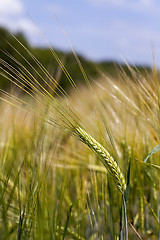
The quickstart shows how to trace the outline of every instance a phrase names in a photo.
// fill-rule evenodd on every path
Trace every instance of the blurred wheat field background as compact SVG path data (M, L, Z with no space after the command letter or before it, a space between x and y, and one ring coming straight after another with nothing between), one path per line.
M29 53L22 45L23 55L18 54L18 61L7 53L3 52L9 61L0 59L2 76L13 82L7 92L1 89L0 146L0 231L1 239L127 239L119 233L124 229L122 205L122 195L117 187L113 177L103 164L99 161L99 157L79 139L74 128L81 126L91 136L108 151L119 167L127 182L128 165L131 164L129 185L130 189L127 203L128 239L155 239L160 239L160 156L157 150L145 163L144 161L153 148L159 144L160 123L159 118L160 95L159 78L156 68L151 71L146 72L145 77L138 69L127 66L129 75L122 69L117 70L119 77L111 77L102 72L97 76L89 81L82 69L82 79L84 76L86 82L77 86L61 63L59 63L71 86L69 94L63 91L38 61L32 55L32 61L37 64L39 72L26 61L25 69L20 63Z

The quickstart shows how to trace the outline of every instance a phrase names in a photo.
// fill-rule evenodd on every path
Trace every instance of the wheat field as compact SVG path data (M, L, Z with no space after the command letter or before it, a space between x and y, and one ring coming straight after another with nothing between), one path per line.
M131 78L119 68L119 77L115 79L102 73L99 78L88 79L78 58L77 62L86 84L77 85L61 61L51 48L52 53L64 72L71 86L71 90L68 94L30 52L22 46L26 53L30 55L39 68L39 72L34 75L30 72L31 65L27 61L25 67L17 60L7 53L9 63L0 58L0 65L1 75L13 84L7 91L1 90L0 147L0 227L1 239L113 239L160 239L160 164L159 145L160 128L159 111L160 87L156 68L150 73L146 73L145 77L134 68L128 67ZM18 53L21 58L26 58ZM151 151L150 157L146 158Z

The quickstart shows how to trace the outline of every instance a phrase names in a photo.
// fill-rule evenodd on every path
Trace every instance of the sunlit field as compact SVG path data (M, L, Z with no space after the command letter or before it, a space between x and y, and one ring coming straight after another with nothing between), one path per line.
M146 158L153 148L159 144L160 138L160 92L159 77L156 69L143 75L135 68L128 67L130 77L121 69L117 69L119 78L113 78L102 72L98 78L86 76L82 66L78 60L76 60L85 83L76 84L63 64L53 50L51 50L65 75L70 85L70 92L65 92L54 78L41 64L36 58L23 47L23 57L18 53L19 58L24 59L28 53L40 71L31 74L32 65L26 61L25 66L6 52L9 63L0 59L1 75L13 84L5 91L1 89L0 116L0 226L0 238L5 239L88 239L92 240L99 239L149 239L160 239L160 160L159 147L155 148L150 157Z

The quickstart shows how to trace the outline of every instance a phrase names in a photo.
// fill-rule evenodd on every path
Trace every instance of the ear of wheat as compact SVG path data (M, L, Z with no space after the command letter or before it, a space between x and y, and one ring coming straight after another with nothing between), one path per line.
M123 196L126 189L126 185L124 176L116 162L113 158L103 146L99 143L84 130L80 127L77 127L75 130L81 141L84 143L97 154L98 157L103 164L108 170L111 175L112 175L113 179L117 185L118 188L120 192L121 192Z

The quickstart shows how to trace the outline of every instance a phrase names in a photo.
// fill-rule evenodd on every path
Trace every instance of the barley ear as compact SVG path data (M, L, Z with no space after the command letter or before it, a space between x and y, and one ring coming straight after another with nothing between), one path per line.
M75 132L83 143L84 143L91 149L96 153L100 160L110 173L112 176L118 188L122 194L123 196L126 189L126 185L124 176L116 162L104 147L99 143L85 131L80 127L76 127L78 128L75 128Z

